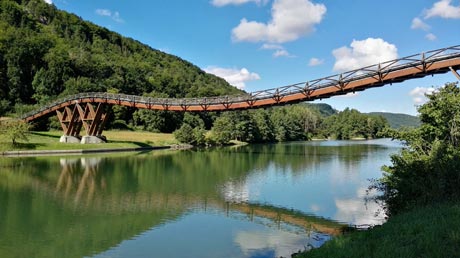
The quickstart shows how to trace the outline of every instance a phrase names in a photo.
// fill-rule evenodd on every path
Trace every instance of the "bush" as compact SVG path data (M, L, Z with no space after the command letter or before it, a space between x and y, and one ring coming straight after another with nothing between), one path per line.
M385 193L382 197L386 204L388 215L399 213L418 206L424 206L435 202L452 201L460 199L460 151L444 144L438 141L434 143L431 151L426 155L421 155L417 151L409 150L403 150L401 154L392 156L392 166L388 166L383 168L386 173L376 186Z
M25 122L21 120L17 120L9 119L11 120L6 120L0 121L0 134L1 138L5 139L5 138L9 141L11 141L13 145L17 144L19 140L25 141L29 141L28 140L27 134L29 133L29 125Z
M399 213L417 206L444 201L460 199L460 89L454 84L448 84L431 95L427 96L430 100L418 109L422 123L421 127L413 130L401 132L395 137L406 142L407 146L400 154L392 156L392 165L383 168L385 174L383 178L370 187L384 191L379 199L385 202L387 215Z
M188 124L183 124L180 128L173 133L175 137L179 142L188 144L192 144L195 142L195 138L193 132L193 128Z

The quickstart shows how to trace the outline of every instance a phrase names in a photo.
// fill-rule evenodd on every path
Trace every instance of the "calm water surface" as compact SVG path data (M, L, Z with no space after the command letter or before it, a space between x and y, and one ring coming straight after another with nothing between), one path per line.
M380 224L384 219L375 215L379 207L364 200L370 179L381 177L380 167L390 161L389 155L398 151L402 146L389 140L366 141L328 141L248 146L207 150L173 151L160 151L102 156L8 158L0 158L0 257L255 257L289 257L293 252L320 245L338 233L346 225Z

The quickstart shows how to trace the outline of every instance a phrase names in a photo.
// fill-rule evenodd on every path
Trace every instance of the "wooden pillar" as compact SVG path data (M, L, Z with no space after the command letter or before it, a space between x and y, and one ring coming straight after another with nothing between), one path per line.
M98 104L96 110L93 105L89 103L83 104L76 103L73 108L67 107L61 110L57 110L56 112L62 128L64 132L64 136L69 136L76 137L80 139L80 132L82 127L84 127L86 132L86 136L91 136L102 137L104 126L107 120L108 116L105 112L104 106L102 103Z
M75 109L75 107L73 111L68 107L66 107L61 111L57 110L56 112L62 128L64 132L64 135L69 136L73 136L78 137L79 135L82 124L80 117L78 113Z
M95 110L94 105L87 103L84 109L80 104L76 104L76 108L80 116L80 118L88 136L102 136L103 127L107 119L107 116L104 111L104 105L100 102Z
M460 81L460 75L459 74L454 68L450 67L449 67L452 73L456 76L459 81Z

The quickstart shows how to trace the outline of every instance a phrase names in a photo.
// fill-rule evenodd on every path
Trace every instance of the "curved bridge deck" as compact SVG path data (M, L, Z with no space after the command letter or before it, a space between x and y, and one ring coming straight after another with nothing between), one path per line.
M330 97L336 95L342 95L350 92L361 91L366 89L423 77L430 75L444 73L451 71L460 79L456 70L460 70L460 45L414 55L370 66L331 76L296 84L235 96L227 96L196 98L154 98L130 95L103 93L83 93L66 97L44 106L39 109L26 114L22 118L27 122L31 121L66 107L79 103L101 103L139 108L143 109L176 111L184 112L219 111L259 108L276 105L281 105Z

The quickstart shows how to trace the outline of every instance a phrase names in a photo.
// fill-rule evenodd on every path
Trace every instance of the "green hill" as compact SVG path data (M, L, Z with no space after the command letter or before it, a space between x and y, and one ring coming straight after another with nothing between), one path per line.
M405 114L396 113L376 112L372 112L368 115L373 115L380 116L384 117L388 122L390 124L391 128L398 129L404 127L416 127L420 126L421 123L419 118L418 117Z
M328 104L324 103L305 103L304 105L314 110L318 111L321 116L326 117L333 115L338 113L338 111Z
M21 112L28 108L27 105L42 104L59 96L91 91L106 92L114 92L161 97L190 97L211 96L240 93L240 91L219 77L205 73L198 67L178 57L161 52L130 38L124 37L107 29L83 20L75 15L59 10L53 5L46 4L43 0L0 0L0 116L9 112ZM133 114L125 114L127 120Z

